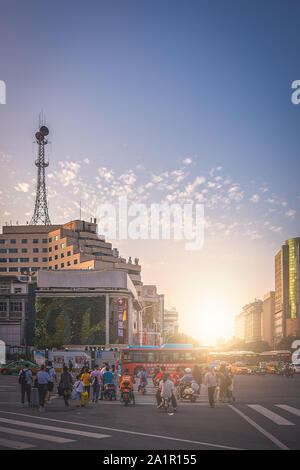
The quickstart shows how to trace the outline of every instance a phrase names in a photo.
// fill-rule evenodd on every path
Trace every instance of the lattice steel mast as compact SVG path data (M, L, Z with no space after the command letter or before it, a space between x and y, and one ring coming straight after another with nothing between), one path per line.
M48 141L45 137L49 134L49 130L46 126L42 125L39 130L35 135L36 141L38 145L38 157L35 163L38 169L37 174L36 194L35 203L34 213L31 220L30 224L33 225L43 224L44 225L51 225L51 223L48 212L47 197L46 185L45 178L45 168L49 166L49 162L45 160L45 145L47 145Z

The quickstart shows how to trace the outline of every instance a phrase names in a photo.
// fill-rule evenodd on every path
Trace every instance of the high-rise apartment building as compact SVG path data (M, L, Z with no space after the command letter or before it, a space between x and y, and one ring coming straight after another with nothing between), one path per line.
M275 256L275 305L274 328L274 334L276 341L280 340L284 336L300 334L300 237L288 239Z
M261 300L255 299L255 301L244 306L241 314L236 317L235 327L236 329L235 333L235 337L241 339L245 340L245 342L251 342L260 341L262 338L262 317L263 303Z
M262 323L261 332L262 340L267 342L270 346L274 346L274 326L275 304L275 291L270 291L264 295L263 304L262 319Z

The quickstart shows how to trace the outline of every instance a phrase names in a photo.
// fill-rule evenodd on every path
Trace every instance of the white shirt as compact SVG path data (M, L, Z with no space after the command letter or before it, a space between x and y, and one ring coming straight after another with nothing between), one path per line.
M77 392L81 393L84 392L85 388L83 382L81 380L77 380L79 381L76 381L73 387L73 389Z
M174 393L175 388L174 383L170 380L165 381L165 383L163 380L160 382L161 396L167 398L171 398L173 393Z
M216 374L213 372L207 372L205 375L205 383L208 387L212 387L217 386L217 381Z

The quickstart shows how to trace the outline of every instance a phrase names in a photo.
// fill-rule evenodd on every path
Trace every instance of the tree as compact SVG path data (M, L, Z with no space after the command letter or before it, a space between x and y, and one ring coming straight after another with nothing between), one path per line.
M194 338L185 334L186 333L178 333L174 335L170 335L166 337L166 341L167 343L184 344L191 344L195 347L196 347L200 346L200 342Z
M90 313L91 309L89 307L85 312L82 318L81 335L81 344L86 344L88 340L90 329Z

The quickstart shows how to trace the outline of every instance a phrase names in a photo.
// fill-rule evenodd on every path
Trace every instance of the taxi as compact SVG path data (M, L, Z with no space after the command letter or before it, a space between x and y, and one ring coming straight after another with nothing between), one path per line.
M0 373L3 375L10 375L14 373L18 373L25 367L26 367L31 370L34 374L37 373L40 368L41 367L37 364L30 361L24 360L17 360L19 361L14 361L7 364L1 366L0 369Z
M232 364L231 368L231 372L234 374L240 374L240 375L244 374L248 374L248 370L249 370L248 366L240 362L235 362L237 363Z

